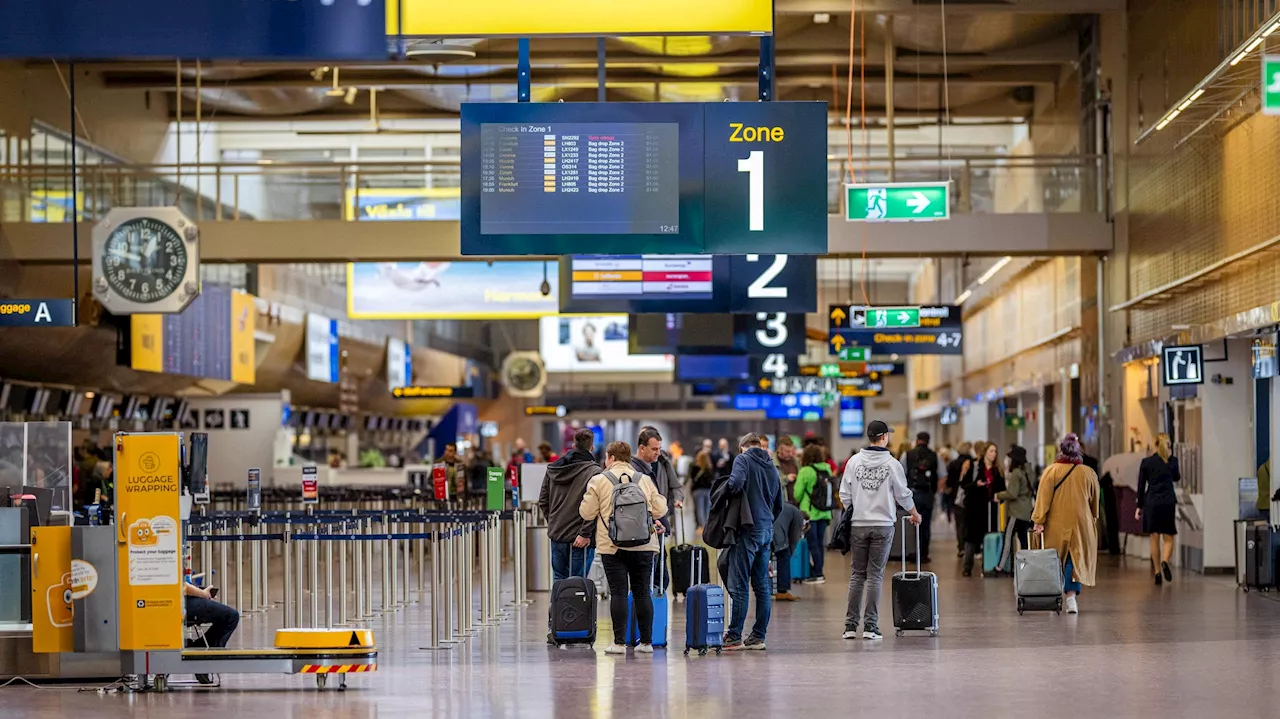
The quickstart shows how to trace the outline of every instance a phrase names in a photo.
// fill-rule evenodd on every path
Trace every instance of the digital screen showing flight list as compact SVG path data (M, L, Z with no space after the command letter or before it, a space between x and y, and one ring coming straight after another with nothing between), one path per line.
M482 235L619 234L680 234L679 124L674 122L634 123L619 122L553 123L528 124L481 123L480 231Z

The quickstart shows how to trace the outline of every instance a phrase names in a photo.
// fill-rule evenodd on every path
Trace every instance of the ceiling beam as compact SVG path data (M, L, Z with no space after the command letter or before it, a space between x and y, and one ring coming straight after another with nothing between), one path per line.
M989 2L953 2L945 4L948 15L998 13L1085 14L1115 12L1123 12L1127 6L1125 0L993 0ZM935 0L859 0L857 7L858 12L903 14L941 12L941 3ZM823 13L836 14L848 14L850 7L848 0L775 0L775 13L779 15Z

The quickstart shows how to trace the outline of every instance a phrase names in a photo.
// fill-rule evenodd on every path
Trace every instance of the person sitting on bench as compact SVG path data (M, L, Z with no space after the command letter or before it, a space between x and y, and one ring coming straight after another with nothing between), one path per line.
M189 582L184 582L185 608L186 620L187 624L209 624L210 628L204 635L205 642L209 648L224 648L241 620L238 611L213 599L213 592L209 589L199 587Z

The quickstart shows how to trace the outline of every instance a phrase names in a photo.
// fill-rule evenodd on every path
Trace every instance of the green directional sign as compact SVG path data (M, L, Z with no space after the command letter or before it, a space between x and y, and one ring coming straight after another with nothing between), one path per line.
M873 222L896 221L930 221L950 219L950 181L914 183L856 184L846 185L846 220L851 221Z
M870 348L866 347L845 347L840 350L838 355L841 361L858 362L870 362Z
M819 366L819 377L841 377L842 375L839 364L823 364Z
M1261 64L1263 76L1261 85L1262 95L1262 108L1265 115L1280 115L1280 55L1264 55Z
M864 327L869 329L894 328L914 328L920 326L920 307L884 307L854 310L852 314L852 326L857 327Z

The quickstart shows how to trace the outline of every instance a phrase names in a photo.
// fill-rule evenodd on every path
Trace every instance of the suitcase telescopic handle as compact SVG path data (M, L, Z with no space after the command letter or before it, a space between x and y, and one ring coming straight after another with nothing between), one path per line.
M1040 541L1040 549L1043 550L1046 546L1045 541L1044 531L1038 532L1032 531L1032 540L1028 542L1033 545L1035 537L1038 537Z
M906 574L907 568L906 558L907 552L907 545L906 524L910 516L903 516L900 521L902 522L902 571ZM917 549L916 556L917 566L916 575L920 574L922 568L921 564L920 531L919 525L915 525L915 529L917 540Z

